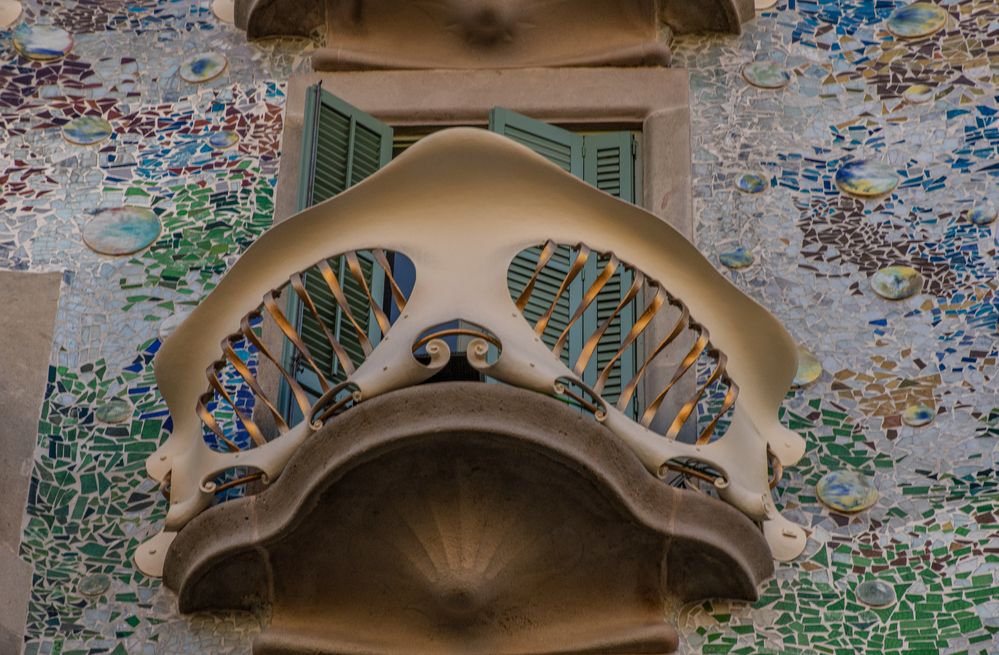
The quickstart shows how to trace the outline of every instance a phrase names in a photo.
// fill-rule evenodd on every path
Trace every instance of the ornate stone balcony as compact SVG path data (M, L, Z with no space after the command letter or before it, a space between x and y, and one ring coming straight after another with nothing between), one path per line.
M691 244L657 217L588 186L520 145L482 130L459 127L427 137L363 183L276 226L249 248L216 288L163 345L156 362L157 379L174 421L172 435L148 461L149 473L164 484L170 503L164 531L136 551L137 565L179 592L182 610L273 605L272 627L258 639L256 653L465 652L671 652L676 636L663 620L668 602L710 597L753 598L772 561L797 557L806 543L803 530L780 515L770 495L784 468L803 455L804 440L781 425L776 414L795 372L795 345L773 316L716 272ZM326 339L335 366L321 366L286 308L292 294ZM581 336L577 330L611 281L622 285L621 299ZM474 382L429 384L452 365L460 349ZM320 303L335 304L344 318L336 330L323 319ZM396 280L403 258L416 273L412 289ZM539 281L554 279L558 293L539 305ZM373 269L383 273L387 308L371 285ZM371 326L366 330L348 286L360 292ZM311 375L318 394L306 391L299 372ZM582 342L571 358L566 351L570 337Z
M741 23L755 16L752 0L544 0L426 0L395 2L360 0L236 0L235 21L252 38L279 35L309 35L325 29L327 45L312 58L315 70L352 70L442 68L517 68L547 66L607 66L670 65L670 49L661 34L664 27L677 32L712 30L740 32Z

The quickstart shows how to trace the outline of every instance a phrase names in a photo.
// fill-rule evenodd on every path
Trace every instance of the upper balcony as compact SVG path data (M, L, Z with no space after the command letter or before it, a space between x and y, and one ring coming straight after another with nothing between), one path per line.
M667 598L752 597L775 559L793 559L805 545L804 531L777 512L770 490L805 450L801 437L781 426L776 414L795 372L795 345L773 316L720 275L688 241L658 217L586 184L523 146L484 130L456 127L425 137L381 171L274 227L252 246L163 346L156 360L157 379L174 421L171 437L148 459L149 473L163 484L170 504L163 532L135 553L139 567L179 590L182 610L272 603L275 620L255 652L619 652L670 652L676 635L660 622ZM533 626L510 636L505 620ZM419 603L421 619L407 618L406 604Z
M591 66L668 66L672 55L662 31L684 32L713 30L739 33L742 23L754 17L753 0L510 0L424 0L395 2L388 0L236 0L235 21L252 38L279 35L308 35L325 30L326 44L313 58L314 70L443 69Z

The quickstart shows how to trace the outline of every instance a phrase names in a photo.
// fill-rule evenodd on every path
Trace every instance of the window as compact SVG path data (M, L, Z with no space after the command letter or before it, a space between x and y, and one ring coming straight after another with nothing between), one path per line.
M298 201L299 211L329 198L359 182L389 162L393 156L394 130L315 85L309 88L306 105ZM489 114L489 129L523 144L601 190L633 203L638 195L635 134L627 131L580 134L501 108L494 108ZM571 330L563 361L575 361L583 346L583 334L589 334L611 314L632 281L619 272L605 286L576 329ZM326 284L319 274L311 270L303 280L320 316L357 364L364 359L361 345L331 297L324 301ZM303 341L317 364L336 378L340 372L321 325L311 311L304 311L300 300L294 295L289 299L288 316L295 320ZM558 300L555 313L543 337L548 346L553 345L604 262L592 257L580 275ZM525 314L532 322L539 319L555 296L562 280L556 273L567 271L575 253L563 246L553 258L549 277L540 279ZM350 275L344 275L344 258L332 258L329 265L337 274L355 318L368 332L374 346L380 335L370 311L366 292ZM629 330L635 316L623 316L613 321L582 379L592 385L597 371L616 354L621 335ZM359 262L372 297L384 299L383 308L391 316L396 310L384 284L384 274L372 259L361 254ZM533 273L540 249L531 249L519 255L511 265L509 283L512 295L518 296ZM620 391L621 381L633 376L637 349L632 347L630 356L624 357L604 389L604 396L613 403ZM319 396L315 372L293 359L298 352L289 347L283 355L306 392ZM292 423L300 418L283 382L280 402ZM400 260L396 276L401 285L412 284L413 275ZM395 155L414 140L405 139L395 145Z

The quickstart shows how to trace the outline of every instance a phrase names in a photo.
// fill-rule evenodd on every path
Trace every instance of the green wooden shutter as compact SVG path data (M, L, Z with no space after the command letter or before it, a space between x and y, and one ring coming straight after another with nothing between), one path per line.
M635 140L629 131L587 135L584 139L584 180L601 190L632 203L636 201L635 168ZM588 333L600 326L611 315L633 282L632 273L624 273L620 268L602 289L584 317L584 329ZM613 321L599 343L584 378L589 382L595 382L597 374L614 356L635 321L635 309L632 303ZM635 373L639 348L637 344L619 360L601 393L610 402L615 404L624 385ZM584 271L584 280L594 280L607 262L603 257L589 263Z
M584 180L599 189L631 203L635 203L634 138L630 132L611 132L584 136Z
M582 136L503 108L493 108L489 117L489 129L512 139L528 147L574 175L583 178L584 170L583 153L584 141ZM533 324L543 316L556 294L575 256L575 251L560 246L537 281L531 300L525 310L525 317ZM541 339L551 348L566 326L571 315L570 307L581 304L583 289L582 282L578 277L557 301L552 317ZM533 274L541 249L532 248L514 258L508 276L508 284L513 297L518 297ZM582 348L583 331L575 328L570 334L561 358L568 365L577 358Z
M517 141L601 190L634 204L636 197L635 155L634 136L629 132L604 133L582 136L502 108L494 108L490 114L490 129ZM584 316L578 329L572 330L562 359L567 363L574 362L582 347L583 340L610 316L632 283L632 276L619 270L606 285ZM604 259L593 257L587 264L580 278L573 282L568 293L559 298L552 321L542 338L549 346L553 344L571 316L571 309L581 302L583 293L603 268ZM545 271L524 314L532 323L541 316L554 296L575 255L569 248L560 248L551 260L550 271ZM615 354L623 337L633 327L634 307L628 307L609 327L583 377L588 384L594 384L598 373ZM622 382L631 378L635 371L638 348L633 348L618 362L602 393L610 402L616 402L622 388ZM513 296L518 296L533 272L540 250L535 247L518 256L511 265L508 282Z
M583 177L584 168L583 155L583 137L577 134L517 113L507 109L497 107L492 109L489 116L489 130L506 136L530 148L577 177Z
M326 91L318 84L308 89L306 98L298 196L299 211L330 198L368 177L391 160L393 132L391 128ZM319 272L311 271L305 277L305 286L324 320L355 363L360 363L364 356L359 340L339 310ZM341 372L322 329L311 312L305 310L296 295L290 292L288 315L297 322L304 341L319 367L335 379ZM338 276L353 314L368 331L374 344L380 336L371 314L366 294L346 271L346 262L339 258L329 261ZM369 256L359 253L361 268L375 298L381 298L384 288L384 274ZM304 388L314 392L319 392L318 379L308 367L298 367L297 375ZM284 389L285 409L291 411L293 405ZM288 347L284 353L289 364L295 350Z
M391 160L393 129L315 85L307 90L298 207L301 210L330 198L368 177Z

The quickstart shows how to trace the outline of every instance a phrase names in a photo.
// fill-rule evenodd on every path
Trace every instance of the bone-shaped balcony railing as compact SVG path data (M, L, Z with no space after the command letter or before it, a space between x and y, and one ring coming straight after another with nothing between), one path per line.
M780 516L770 495L784 468L803 454L804 440L778 423L777 411L795 370L794 345L777 320L718 273L684 238L655 216L590 188L517 144L480 130L454 129L429 137L364 183L275 227L257 241L163 346L156 362L157 379L174 421L173 433L148 461L149 474L163 483L170 501L164 531L138 548L136 559L142 571L158 575L172 536L196 515L233 493L251 493L275 480L304 439L356 403L429 380L453 357L448 343L461 339L469 365L487 379L555 396L580 407L630 446L652 476L676 478L695 488L702 484L760 524L776 559L796 557L806 544L803 529ZM300 422L291 421L264 379L282 380ZM416 272L411 292L398 284L394 264L405 259ZM296 297L302 318L294 322L286 312L290 295ZM377 272L384 281L388 306L371 284ZM313 388L300 381L305 370Z
M575 377L560 378L552 391L604 420L608 402L648 427L663 412L665 399L678 396L677 410L668 415L664 437L675 440L705 394L714 389L720 403L697 417L703 424L694 443L705 446L736 402L738 390L726 372L726 356L711 345L707 329L692 319L684 303L610 253L596 253L582 243L574 247L547 242L544 247L522 252L516 256L517 268L533 271L520 286L508 275L515 304L534 331L570 368ZM240 452L269 442L249 408L237 401L241 391L276 429L278 438L293 427L273 392L267 393L252 368L274 367L299 413L316 429L358 400L351 377L373 350L370 329L384 339L392 322L372 291L372 273L379 272L389 287L395 312L405 312L409 294L398 285L390 260L403 255L376 250L345 253L293 274L280 290L268 292L258 308L240 319L238 330L222 339L219 358L206 368L207 386L196 407L210 447L221 452ZM412 346L413 354L449 352L441 339L458 336L471 338L472 366L483 369L502 354L502 341L485 327L458 320L450 325L428 329ZM620 290L609 297L610 306L581 338L581 349L571 361L566 355L566 342L587 311L596 310L603 292ZM638 392L653 363L685 338L689 343L670 375ZM203 483L217 494L264 478L263 472L246 473ZM589 261L601 260L591 282L574 302L569 291ZM660 340L651 340L654 317L676 309L670 330ZM713 482L723 476L671 461L666 468ZM285 294L295 294L304 316L296 328L284 309ZM281 349L264 344L261 327L265 320L272 322L283 341ZM622 360L642 350L640 364L622 380ZM298 369L310 370L317 384L311 394L298 379ZM543 278L558 290L540 293L538 282ZM309 331L323 335L310 349L305 333ZM556 254L570 266L561 271L551 264ZM704 364L703 379L695 380L698 362ZM608 380L619 380L613 395L608 393ZM554 317L560 306L566 317L560 322ZM291 351L290 362L279 353ZM686 378L697 384L679 386ZM366 276L363 261L371 262Z

